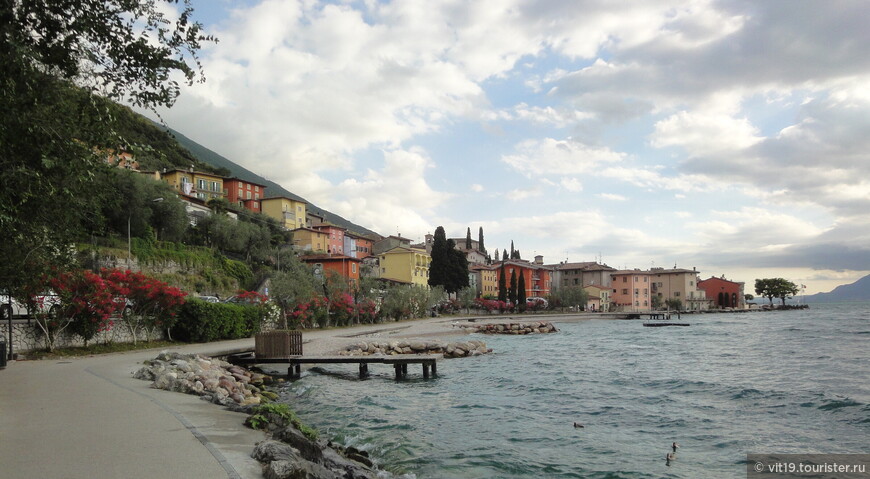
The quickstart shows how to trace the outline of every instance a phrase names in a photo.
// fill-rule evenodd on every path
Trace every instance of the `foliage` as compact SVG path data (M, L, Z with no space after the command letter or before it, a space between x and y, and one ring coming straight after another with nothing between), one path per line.
M457 295L459 304L466 309L466 314L474 304L475 300L477 297L477 290L473 287L469 286L464 288L459 291Z
M794 283L783 278L767 278L763 279L756 279L755 284L755 293L769 299L771 306L773 303L773 298L780 298L784 306L787 298L796 295L799 291L798 286Z
M123 306L123 300L119 301L112 295L110 287L104 279L89 270L78 269L66 272L60 272L46 278L44 282L57 296L59 303L55 308L55 313L51 314L44 311L37 315L37 324L44 334L47 350L52 351L59 333L68 327L69 331L83 338L86 344L99 332L112 329L113 323L110 317Z
M683 304L681 300L677 298L668 298L665 302L665 304L668 308L670 310L680 311L683 310Z
M289 327L296 329L301 329L317 327L325 327L328 325L329 313L328 303L325 297L321 296L312 296L309 300L305 301L297 302L291 309L285 310L284 316L289 322Z
M517 285L516 270L512 269L511 268L510 285L508 291L508 299L511 303L516 304L517 302Z
M517 284L517 304L521 311L526 309L526 300L527 296L526 291L525 275L521 273L519 276Z
M504 302L508 301L508 292L506 280L505 266L503 262L499 270L498 288L498 300Z
M588 301L588 294L581 286L566 286L568 287L556 288L551 291L548 297L549 307L554 309L559 308L564 311L564 307L580 307L585 306Z
M448 293L454 293L464 287L468 286L468 262L463 252L456 249L454 240L447 240L443 226L438 226L435 232L431 252L432 261L430 265L428 285L433 286L443 286Z
M175 329L175 336L182 341L193 342L209 342L218 340L247 338L259 330L262 317L257 309L237 304L219 303L208 303L197 298L193 298L185 302L180 308Z
M484 235L482 225L480 228L479 226L478 243L478 250L485 254L486 250L484 244Z
M139 272L115 270L103 270L102 275L115 298L126 298L129 302L130 312L125 319L125 323L130 331L134 345L137 340L137 333L140 328L145 330L146 340L150 341L152 333L158 329L170 330L174 326L178 310L185 302L186 293L163 282Z
M298 306L313 299L317 294L319 285L314 276L312 269L292 255L282 260L281 270L272 276L270 292L272 298L282 311L282 318L287 319L291 317L291 312L297 312ZM304 321L312 319L298 314L291 318L299 321L296 325L305 325ZM286 329L286 324L280 327Z
M303 424L295 413L284 403L269 403L255 406L252 410L252 414L245 422L254 429L264 429L271 423L270 418L282 423L288 423L297 429L307 438L312 441L316 441L318 437L317 431L309 426Z
M384 298L381 310L383 315L398 321L403 319L423 317L426 313L430 305L431 297L432 297L428 288L408 285L402 285L389 288Z
M4 241L0 245L0 287L11 290L50 270L49 265L66 266L73 264L69 245L89 231L102 230L99 212L102 192L94 180L108 168L103 161L106 151L125 146L126 141L117 134L112 100L125 99L140 107L170 106L178 95L177 73L188 83L202 78L196 55L202 41L211 40L201 35L201 25L192 21L190 3L185 0L176 21L167 19L155 2L109 0L53 1L4 1L0 9L0 110L5 114L0 129L0 168L4 176L4 186L0 190L0 231L4 231Z
M475 300L475 305L476 309L484 310L490 313L494 311L498 311L502 313L513 311L514 305L510 303L499 300L487 299L479 298Z
M131 236L147 239L155 238L170 241L181 241L187 227L187 218L184 206L174 190L167 183L149 178L135 172L114 168L99 176L98 184L94 186L102 193L102 215L105 216L108 230L122 237L127 237L128 229Z

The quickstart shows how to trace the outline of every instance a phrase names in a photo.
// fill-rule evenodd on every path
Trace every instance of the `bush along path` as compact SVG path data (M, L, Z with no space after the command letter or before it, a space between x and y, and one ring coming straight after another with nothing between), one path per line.
M134 373L134 378L152 381L153 388L198 395L205 400L248 414L245 426L265 431L270 438L256 444L251 455L263 465L263 474L266 479L377 479L377 473L366 452L351 448L342 448L320 439L315 430L301 423L286 404L272 402L279 398L277 394L264 388L275 382L270 376L250 371L218 359L197 355L162 352L154 360L146 361L145 366Z

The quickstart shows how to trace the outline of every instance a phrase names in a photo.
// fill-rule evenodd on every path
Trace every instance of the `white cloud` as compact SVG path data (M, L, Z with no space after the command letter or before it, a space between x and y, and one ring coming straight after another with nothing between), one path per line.
M471 190L474 192L483 192L485 189L486 188L482 185L476 183L471 185Z
M546 138L541 140L525 140L516 146L517 153L503 156L502 160L519 172L527 176L547 175L552 174L569 175L580 175L592 173L599 165L615 163L621 160L625 156L605 148L588 146L575 141Z
M613 201L627 201L628 198L623 195L612 193L602 193L598 195L598 196L606 200Z

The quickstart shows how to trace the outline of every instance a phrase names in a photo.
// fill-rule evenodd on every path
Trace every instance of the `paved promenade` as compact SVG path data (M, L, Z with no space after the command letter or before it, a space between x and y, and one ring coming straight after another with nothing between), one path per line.
M160 349L70 359L10 362L0 373L0 477L10 479L41 478L124 479L183 478L261 478L260 465L249 456L255 443L264 439L264 434L242 426L245 416L203 401L197 396L152 389L149 382L132 378L132 373L140 368L143 361L156 357ZM455 327L460 318L430 318L422 320L303 333L305 355L327 355L363 337L404 338L464 334L464 329ZM209 355L242 348L253 349L253 339L174 347L172 351ZM557 318L540 316L549 320Z

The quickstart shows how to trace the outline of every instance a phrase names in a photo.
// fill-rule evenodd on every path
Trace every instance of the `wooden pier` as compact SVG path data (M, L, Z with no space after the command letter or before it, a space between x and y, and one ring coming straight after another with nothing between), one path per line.
M396 380L408 377L408 364L422 364L423 379L437 376L437 359L440 357L428 354L416 354L381 356L377 355L349 356L298 356L282 358L258 358L251 352L236 354L228 357L229 362L241 365L264 364L289 364L288 376L292 378L299 378L301 374L301 364L359 364L359 377L364 378L369 376L369 364L388 364L393 366Z

